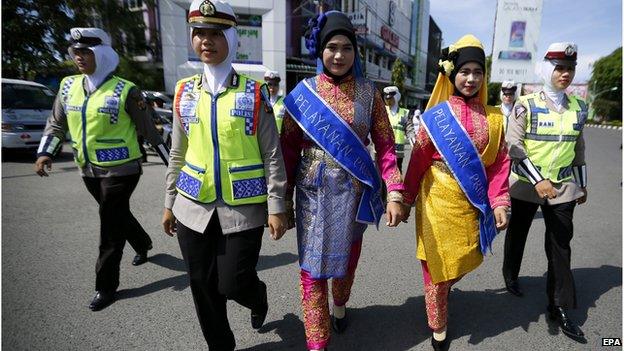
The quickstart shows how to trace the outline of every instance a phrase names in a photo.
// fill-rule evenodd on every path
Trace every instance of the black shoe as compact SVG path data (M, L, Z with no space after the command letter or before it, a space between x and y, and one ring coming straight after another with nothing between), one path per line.
M252 309L251 314L251 324L253 329L260 329L263 325L267 315L268 309L267 292L267 288L265 282L259 281L262 285L262 294L263 292L262 305L256 310Z
M505 286L507 291L516 296L521 297L523 296L523 293L519 285L518 280L509 280L505 279Z
M432 346L435 351L445 351L449 350L449 347L450 345L448 337L441 341L438 341L433 338L433 336L432 335L431 342Z
M343 318L337 318L333 316L331 318L331 322L333 330L337 333L342 333L346 330L348 325L347 314L346 307L345 309L345 314Z
M152 244L150 244L146 251L142 252L138 252L135 256L132 262L132 265L137 266L138 266L147 262L148 261L148 257L147 252L153 248Z
M570 320L565 309L559 306L548 306L549 319L555 321L559 324L561 330L565 335L574 340L578 342L583 344L587 343L587 342L582 331L574 322Z
M105 291L97 291L94 297L89 306L92 311L99 311L105 308L115 301L115 292Z

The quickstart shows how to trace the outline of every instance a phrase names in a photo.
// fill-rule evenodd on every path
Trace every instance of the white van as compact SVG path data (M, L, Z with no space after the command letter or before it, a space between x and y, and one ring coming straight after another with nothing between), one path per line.
M56 94L53 91L41 84L29 81L2 78L2 99L1 103L2 111L2 149L36 149L40 142L47 118L50 116Z

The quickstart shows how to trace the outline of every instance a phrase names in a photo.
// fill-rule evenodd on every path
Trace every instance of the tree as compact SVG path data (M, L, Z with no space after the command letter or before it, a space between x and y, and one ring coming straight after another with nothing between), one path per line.
M53 1L45 0L41 1L25 0L4 0L2 6L2 76L27 79L34 72L45 69L51 65L55 65L60 61L66 52L66 44L62 53L59 43L64 41L65 34L69 32L69 28L76 26L79 22L70 16L70 12L65 1Z
M487 87L488 91L487 104L493 106L497 105L499 101L500 92L501 88L501 83L490 82L491 72L492 59L491 55L486 57L486 77Z
M622 46L607 56L601 58L594 63L591 78L589 82L589 90L593 99L591 105L596 115L603 116L610 120L622 120ZM615 91L610 90L614 87L618 87Z
M392 84L398 87L400 93L403 95L404 83L406 72L406 68L402 61L397 57L393 64L392 68L392 72L391 79Z
M99 27L105 30L111 35L113 48L123 57L129 58L138 52L144 52L147 47L144 37L145 25L142 18L142 13L129 11L124 5L125 1L111 0L5 0L2 4L3 37L2 42L2 77L33 79L37 75L48 74L59 70L59 66L63 67L63 62L69 58L67 50L70 28L75 27ZM147 4L153 6L153 0L145 0Z

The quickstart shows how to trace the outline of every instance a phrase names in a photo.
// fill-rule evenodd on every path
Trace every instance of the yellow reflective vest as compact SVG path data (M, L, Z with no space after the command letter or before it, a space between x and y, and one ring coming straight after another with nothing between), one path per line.
M553 182L558 183L572 179L573 175L571 164L575 156L575 145L587 119L588 109L584 101L574 96L568 96L569 102L568 109L560 114L547 108L545 100L539 92L520 97L519 101L527 110L527 123L525 132L524 145L528 157L545 179L549 179ZM511 169L519 179L529 182L515 166Z
M406 140L406 131L405 126L402 122L402 120L407 120L409 114L409 110L404 108L398 108L397 114L393 114L389 106L386 106L386 110L394 133L395 145L400 146L398 151L402 151Z
M121 78L114 76L107 80L97 89L89 95L85 95L83 86L84 74L65 77L61 83L61 95L70 133L73 143L75 161L80 167L84 167L88 162L103 167L119 165L142 157L137 140L136 126L125 109L127 96L134 84Z
M283 96L279 96L274 105L272 106L275 119L277 128L279 134L281 134L282 127L285 109L284 106L284 98Z
M193 76L179 81L176 86L174 105L188 138L188 146L185 156L185 164L179 174L176 184L178 192L187 197L202 203L211 203L220 198L230 206L263 203L267 198L267 187L263 161L258 143L256 130L258 123L262 99L268 100L268 92L265 85L244 75L232 74L232 87L214 96L201 88L201 75Z

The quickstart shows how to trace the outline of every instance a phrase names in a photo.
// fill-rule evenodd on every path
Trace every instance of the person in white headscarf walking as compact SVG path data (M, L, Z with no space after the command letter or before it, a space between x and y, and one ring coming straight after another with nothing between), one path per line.
M401 170L403 161L406 142L411 142L414 138L414 127L409 118L409 110L399 106L399 102L401 99L401 94L397 86L388 86L383 89L383 95L389 120L393 130L395 142L395 150L397 161L397 166L399 170Z
M136 266L147 262L147 253L152 247L151 239L130 211L129 199L138 182L142 172L141 163L142 156L137 139L137 134L146 138L155 147L166 166L168 162L168 150L152 122L149 109L139 89L131 82L113 75L119 61L118 55L111 46L110 35L98 28L72 28L69 53L81 74L69 76L63 79L38 150L35 170L38 175L47 177L52 165L52 159L59 151L69 129L74 156L87 189L99 204L100 230L99 254L96 266L96 294L88 307L96 312L112 303L119 284L120 261L127 240L137 253L132 263Z
M573 82L577 60L577 48L574 43L551 43L537 70L544 83L543 90L519 98L510 117L506 137L509 147L509 154L513 161L510 192L512 213L505 239L503 273L506 288L513 295L522 296L518 277L527 235L538 207L541 208L546 227L545 238L545 249L548 261L547 281L548 311L549 318L556 321L565 335L581 343L587 342L582 331L568 316L567 310L577 308L576 290L571 269L571 250L570 243L573 237L573 213L576 205L585 203L587 199L587 179L583 128L587 118L588 110L586 103L578 97L566 94L565 90Z
M270 95L270 103L272 107L278 130L278 133L281 133L282 126L283 122L285 109L284 108L284 96L279 94L279 85L281 78L278 72L270 70L265 72L264 76L264 80L268 88Z
M518 88L513 80L504 81L501 85L500 97L501 103L500 108L502 113L504 117L504 125L505 130L507 129L509 116L511 115L515 102L519 96L518 92Z
M195 307L203 334L210 350L235 350L235 339L227 318L226 300L232 300L251 310L251 324L254 329L262 328L268 310L267 285L259 279L256 270L268 210L268 226L271 237L277 241L286 231L285 199L286 187L286 176L279 138L269 99L268 89L263 83L236 72L232 66L238 44L235 15L230 5L223 1L195 0L191 3L188 15L192 48L203 64L203 73L177 81L174 98L171 158L166 177L165 205L162 222L165 232L171 236L176 234L189 277Z

